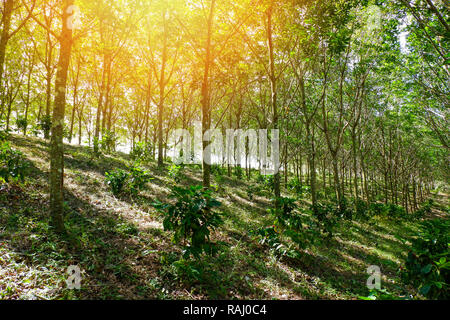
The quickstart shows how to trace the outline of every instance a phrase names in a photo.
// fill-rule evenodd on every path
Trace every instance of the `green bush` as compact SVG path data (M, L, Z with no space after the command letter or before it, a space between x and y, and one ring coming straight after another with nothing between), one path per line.
M15 180L20 180L23 182L28 172L29 164L26 160L22 153L11 148L8 142L4 142L0 144L0 177L3 181L9 182L11 178Z
M414 216L418 218L422 218L426 216L427 215L431 214L432 210L433 203L434 203L432 199L430 199L421 204L420 208L414 213Z
M406 213L406 209L401 206L390 203L386 204L377 202L372 202L374 203L366 204L359 204L361 205L360 210L364 207L367 212L368 215L384 216L393 219L402 219L408 217Z
M117 138L115 133L110 131L107 131L102 134L101 142L100 140L100 145L102 149L108 152L111 152L115 147L117 143Z
M370 218L370 212L371 214L370 208L370 204L367 202L361 199L353 199L353 204L355 208L355 214L357 218L366 220Z
M215 176L221 176L225 174L225 172L221 165L220 165L215 164L211 166L211 174L213 174Z
M219 165L212 165L211 167L211 171L212 175L214 175L215 180L219 185L219 187L222 185L225 179L224 178L225 170Z
M385 204L381 203L370 203L369 208L370 209L368 209L371 215L382 216L386 216L388 211L388 207Z
M289 181L287 186L289 190L295 193L300 197L302 196L310 193L310 186L304 185L301 182L298 178L294 178Z
M348 199L344 197L341 201L340 206L338 206L337 201L338 200L335 200L334 209L333 208L334 214L337 218L339 218L348 220L352 220L355 214L354 207L349 201ZM365 205L358 201L357 206L361 206L359 208L360 210L364 210Z
M278 197L280 198L275 198L271 199L271 200L273 204L273 208L268 209L267 211L273 215L276 219L276 223L274 224L284 225L284 222L294 215L293 211L297 208L297 206L295 202L296 200L292 198L282 197ZM276 204L278 204L278 208L277 209Z
M51 129L52 124L52 120L51 116L44 116L40 119L39 126L40 130L44 132L48 131L48 133Z
M106 183L111 189L114 195L118 195L123 192L125 187L127 187L127 191L136 196L145 186L151 179L150 174L136 164L132 164L134 165L128 167L128 172L121 169L117 169L113 171L105 173L106 179Z
M173 165L169 167L169 177L170 177L177 183L179 183L183 178L184 180L185 176L183 172L184 166L182 165L177 165L173 164Z
M339 220L342 215L337 205L330 203L322 204L318 203L315 207L311 207L311 210L316 218L318 222L318 229L327 236L327 239L331 239L333 237L334 231L338 224Z
M134 164L127 169L129 169L129 173L128 177L129 179L128 184L130 192L134 195L138 195L139 191L143 190L146 184L151 180L152 180L151 175L137 164Z
M70 128L66 125L64 125L63 128L63 137L66 139L73 138L73 134L72 137L70 133Z
M29 130L33 136L37 137L39 135L40 131L39 124L32 124L30 130Z
M398 219L405 218L407 217L406 210L401 206L394 204L389 204L388 207L387 213L390 219L391 218Z
M286 255L288 252L288 248L282 242L276 226L265 227L257 230L256 235L260 237L259 243L262 245L266 245L270 248L270 252L276 256L279 257Z
M119 195L122 191L124 187L129 176L129 173L121 169L117 169L115 170L110 172L106 172L105 174L106 178L106 183L111 189L114 195Z
M255 195L255 194L259 194L261 190L259 186L255 185L248 185L246 190L249 200L253 200Z
M319 237L320 233L318 231L317 224L303 222L304 218L296 211L297 207L295 199L289 198L278 198L279 207L267 210L274 216L274 225L259 229L252 233L259 237L259 243L268 246L272 254L279 257L281 256L298 257L298 249L304 249L320 241ZM286 240L290 240L292 244L287 244Z
M138 142L134 147L130 154L130 158L131 157L133 161L148 161L151 157L149 146L143 142Z
M223 189L223 184L225 180L224 175L215 175L215 180L219 186L219 187Z
M314 242L312 235L313 229L304 229L301 215L295 211L298 208L295 202L296 200L292 198L281 197L273 200L273 202L277 201L280 207L267 210L274 216L274 226L275 230L279 235L290 239L300 248L305 248ZM282 247L275 250L279 251Z
M367 214L371 215L384 216L393 219L403 219L407 217L406 210L401 206L390 203L386 204L380 203L372 203L368 204L362 204L361 211L363 206L367 212Z
M302 184L298 178L294 178L289 181L287 186L289 190L290 190L296 193L301 193L302 189Z
M286 216L290 216L292 213L297 207L296 203L296 199L285 197L281 197L278 199L278 203L283 211L283 214L286 218Z
M262 185L265 189L271 192L273 192L275 187L275 180L273 175L263 175L259 174L257 178L257 182Z
M10 135L7 131L3 130L0 130L0 142L1 142L5 141L9 139Z
M20 117L16 119L16 125L19 130L24 131L28 126L28 121L24 118Z
M165 204L158 202L154 203L155 208L164 214L165 218L163 224L165 230L174 232L173 237L173 242L178 244L182 242L188 244L184 246L184 259L188 259L192 256L199 258L202 253L213 255L217 252L218 248L216 244L210 241L210 235L212 231L223 223L221 216L212 209L220 207L221 203L212 197L212 191L203 189L201 186L192 186L188 188L184 188L173 186L170 198L174 198L176 200L174 204Z
M230 286L230 284L223 281L224 277L223 272L216 270L216 264L209 263L208 259L195 259L197 260L179 258L176 254L172 253L160 252L160 260L162 267L159 272L162 281L167 281L172 282L177 281L189 286L194 286L202 291L204 290L211 299L220 299L226 297L228 290L225 288Z
M242 179L243 175L244 172L242 167L238 166L237 165L234 169L234 174L238 179Z
M174 261L172 264L173 268L174 266L174 271L175 279L182 281L185 281L189 283L194 283L192 282L201 280L202 276L203 270L197 266L190 260L180 259L181 260Z
M450 221L442 219L436 219L422 222L422 229L416 238L412 240L412 247L408 254L407 259L401 273L403 280L417 287L420 293L429 298L434 299L446 299L450 298L450 292L449 288L450 278L450 253L449 249L450 239Z

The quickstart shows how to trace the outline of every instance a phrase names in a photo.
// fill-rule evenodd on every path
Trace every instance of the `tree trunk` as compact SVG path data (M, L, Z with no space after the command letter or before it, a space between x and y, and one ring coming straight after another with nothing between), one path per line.
M0 40L0 87L4 88L3 87L3 79L4 65L7 45L9 40L9 33L11 25L11 21L12 13L14 9L14 0L7 0L4 6L2 18L3 22L3 28Z
M269 54L269 70L270 74L269 76L271 88L271 97L270 101L272 109L273 115L273 129L278 131L279 127L279 120L277 104L277 90L275 70L274 53L274 46L272 36L272 21L273 9L274 5L272 2L267 12L267 35ZM274 176L274 190L275 198L280 198L281 194L280 185L280 175L279 168L275 168L276 172ZM276 207L278 207L278 201L276 201ZM274 163L275 167L279 164Z
M211 118L209 85L210 69L212 61L211 60L212 53L211 46L213 23L215 4L215 0L212 0L211 3L208 21L207 39L206 46L206 54L204 75L203 79L202 88L202 133L203 137L202 136L203 144L202 142L203 152L203 186L206 188L210 188L211 182L210 178L211 170L211 155L209 152L205 152L206 148L210 145L210 141L205 141L203 138L206 132L210 129L211 122Z
M359 199L358 184L358 177L357 162L356 139L356 135L355 128L353 128L352 133L352 149L353 163L354 183L353 181L354 192L354 196L357 201Z
M28 72L29 70L27 81L27 94L25 104L25 110L24 119L25 121L23 130L23 134L25 137L27 133L28 121L28 117L30 105L31 87L31 77L33 72L34 66L34 52L30 62L30 65Z
M62 32L60 38L60 55L58 64L58 68L55 85L56 93L52 121L52 130L50 148L50 208L53 224L57 232L65 232L64 221L63 191L64 171L64 153L63 136L64 118L66 101L67 75L70 59L72 47L72 31L68 25L69 19L73 12L70 13L70 6L74 5L74 0L64 0L63 6L62 23Z
M338 163L337 154L333 152L332 157L333 172L334 180L335 192L339 208L341 208L343 198L342 197L342 193L339 175Z
M309 124L307 124L306 129L307 139L309 148L308 155L308 165L309 169L310 183L312 203L313 210L316 211L317 209L317 202L316 179L315 156L315 146L314 129L311 134L311 132L309 126Z
M51 101L51 78L52 80L51 68L49 67L47 71L46 84L46 107L45 112L46 119L49 119L50 117ZM50 137L50 133L48 129L48 126L46 126L44 130L44 137L47 141Z
M158 167L162 167L164 162L163 145L164 147L163 136L163 128L164 114L165 92L165 84L166 86L165 72L167 56L167 32L166 15L166 11L164 11L163 14L164 33L163 42L163 50L162 55L161 70L159 82L159 88L160 98L158 106Z

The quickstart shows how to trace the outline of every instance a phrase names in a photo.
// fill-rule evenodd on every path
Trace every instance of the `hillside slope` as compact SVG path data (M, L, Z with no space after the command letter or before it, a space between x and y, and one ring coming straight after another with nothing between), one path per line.
M368 293L366 268L371 265L379 265L382 271L382 287L396 294L413 294L414 290L401 284L397 271L407 254L408 244L406 240L417 232L417 222L399 221L395 223L384 217L374 217L367 221L342 221L331 240L318 239L320 243L300 251L297 258L287 257L276 258L266 245L261 245L254 231L273 224L273 219L267 211L270 205L270 193L263 190L255 192L248 186L255 186L256 182L221 176L216 196L222 203L220 210L226 223L213 235L214 240L223 242L222 251L215 257L205 257L198 266L203 272L199 279L184 277L172 264L180 250L171 240L170 234L162 229L162 216L151 205L157 199L166 201L173 181L167 174L167 170L159 171L153 162L146 166L153 178L144 191L134 197L128 195L114 197L105 183L105 172L118 168L125 169L130 160L127 155L117 154L94 159L86 147L66 146L65 178L66 222L69 238L62 238L54 234L49 226L47 173L49 169L47 146L43 140L13 136L11 142L13 147L23 152L31 164L31 172L23 184L1 185L0 193L0 299L234 299L354 299ZM66 288L67 268L71 265L79 265L83 271L81 290L70 290ZM201 184L201 171L195 166L185 168L181 185Z

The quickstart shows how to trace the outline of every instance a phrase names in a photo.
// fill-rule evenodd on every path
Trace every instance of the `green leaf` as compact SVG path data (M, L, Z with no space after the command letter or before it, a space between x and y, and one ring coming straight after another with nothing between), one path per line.
M431 271L432 267L432 266L433 265L429 264L427 265L421 269L421 271L423 274L427 274Z
M427 295L431 288L431 286L432 285L428 284L424 286L420 289L420 293L424 295Z

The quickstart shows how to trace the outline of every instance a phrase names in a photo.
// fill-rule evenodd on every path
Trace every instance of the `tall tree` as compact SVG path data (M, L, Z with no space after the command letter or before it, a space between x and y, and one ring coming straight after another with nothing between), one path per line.
M67 84L67 78L70 61L73 42L72 17L75 12L74 0L63 0L61 7L62 30L58 39L60 43L60 49L58 66L55 84L55 92L56 92L53 111L50 150L50 208L53 224L55 228L58 232L65 232L65 228L63 219L64 215L64 197L63 193L64 187L64 153L63 134L65 113Z

